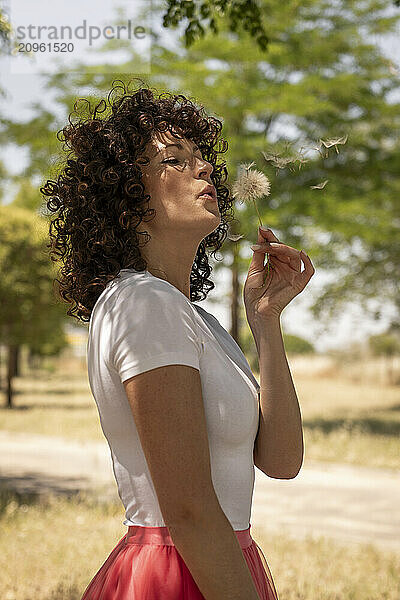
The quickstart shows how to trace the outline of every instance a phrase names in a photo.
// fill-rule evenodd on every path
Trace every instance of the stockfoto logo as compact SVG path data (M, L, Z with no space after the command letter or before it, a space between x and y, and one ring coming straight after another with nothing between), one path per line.
M144 39L146 32L145 28L140 25L134 27L132 22L129 18L126 25L118 25L114 26L108 25L101 27L94 25L88 25L85 18L82 23L74 28L70 26L66 25L57 26L53 25L21 25L16 28L16 38L20 41L49 41L54 40L58 41L71 40L89 40L89 46L92 46L92 42L102 37L107 40L114 39Z

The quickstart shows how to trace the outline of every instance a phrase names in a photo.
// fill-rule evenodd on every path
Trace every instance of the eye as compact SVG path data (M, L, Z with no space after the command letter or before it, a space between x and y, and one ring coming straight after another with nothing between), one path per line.
M161 162L166 163L171 163L173 161L179 162L178 159L174 158L168 158L170 159L166 159Z

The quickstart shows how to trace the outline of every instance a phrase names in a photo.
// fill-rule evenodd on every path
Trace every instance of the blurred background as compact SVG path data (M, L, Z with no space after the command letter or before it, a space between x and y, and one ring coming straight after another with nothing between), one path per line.
M0 479L0 597L5 600L79 600L85 587L125 531L122 506L113 481L109 453L87 379L86 350L88 325L66 315L67 305L57 300L54 287L58 266L47 257L49 214L39 189L49 178L55 179L66 154L55 134L64 126L77 98L87 98L94 105L107 95L115 79L128 83L133 77L158 90L185 94L223 122L223 135L230 145L225 156L231 187L241 163L250 163L270 177L272 193L257 203L263 224L271 228L280 241L308 253L317 271L306 288L282 313L281 321L287 355L302 412L305 448L304 464L297 478L287 481L269 479L256 469L252 533L265 552L281 599L399 599L400 595L400 306L399 281L400 235L400 6L390 0L287 0L186 0L54 2L11 0L0 3ZM237 203L229 237L215 259L210 258L215 288L201 305L219 319L241 347L259 381L257 353L243 308L242 292L259 223L254 205ZM119 38L110 39L117 26L125 26ZM81 27L80 34L67 37L73 28Z

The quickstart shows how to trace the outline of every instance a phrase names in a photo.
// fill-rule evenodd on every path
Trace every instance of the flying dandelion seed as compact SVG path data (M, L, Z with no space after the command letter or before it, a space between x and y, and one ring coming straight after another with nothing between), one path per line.
M251 169L251 167L255 165L255 161L250 162L252 163L244 163L239 166L239 169L247 171Z
M320 140L321 143L327 148L334 146L337 153L338 154L339 154L339 150L337 148L337 144L345 144L348 138L348 135L345 136L340 138L332 139L325 141L321 139Z
M303 151L305 148L307 152L307 150L305 146L302 146L299 151L297 155L296 161L299 161L299 164L298 169L300 170L302 164L309 162L309 159L305 158L304 155Z
M400 74L400 70L396 68L392 62L389 62L389 69L390 73L394 75L398 75Z
M346 134L346 136L339 138L329 140L325 141L321 139L320 141L327 147L330 147L337 144L343 144L347 142L348 137Z
M319 184L314 186L310 186L310 189L323 189L325 187L329 180L325 180L325 181Z
M232 241L235 242L244 237L244 236L239 234L239 235L234 233L233 228L233 222L236 222L238 221L235 219L232 220L234 221L228 225L227 234L227 238Z
M279 159L279 155L277 154L269 153L262 151L262 154L267 162L274 162Z
M262 154L266 162L270 163L277 169L276 174L278 173L278 169L283 169L288 167L290 171L294 171L295 167L294 162L298 161L302 163L309 162L305 159L297 151L293 157L285 157L278 154L269 153L262 151Z
M277 154L270 154L263 151L262 152L264 159L268 162L270 162L277 165L282 165L284 166L294 160L292 157L284 157Z
M232 196L237 199L241 203L253 201L259 220L261 226L262 220L257 207L256 200L270 194L270 182L267 176L261 172L251 168L255 165L255 161L241 164L238 169L238 176L232 187ZM303 150L316 150L323 159L329 156L328 149L333 146L339 155L338 145L342 145L347 142L348 134L344 136L325 140L319 139L319 146L312 146L308 148L302 145L299 151L295 150L293 156L285 156L282 154L288 152L293 145L290 141L286 141L286 148L283 153L279 153L268 151L260 151L265 161L275 167L277 175L279 169L289 168L292 172L297 161L299 171L303 164L310 161L304 157ZM310 187L310 189L324 189L329 180L326 180L318 184ZM243 235L228 234L228 238L233 241L237 241L243 237ZM275 266L270 264L268 252L266 253L267 259L267 272ZM320 151L325 149L326 153Z
M327 151L325 155L321 152L322 144L319 145L321 146L313 147L312 148L312 149L318 151L318 152L322 158L326 158L328 156L328 152Z
M301 169L301 165L306 163L309 162L309 159L304 158L303 156L300 156L295 160L299 161L299 165L298 167L299 171Z
M228 239L235 242L244 237L243 235L231 234L229 234L228 237Z

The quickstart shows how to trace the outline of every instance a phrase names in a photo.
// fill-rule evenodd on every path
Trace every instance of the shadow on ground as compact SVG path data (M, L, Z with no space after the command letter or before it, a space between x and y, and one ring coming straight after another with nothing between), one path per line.
M344 429L350 432L364 433L377 435L398 436L400 433L400 422L391 421L383 417L372 417L356 418L349 417L345 418L316 418L303 420L304 427L313 430L319 430L325 434ZM394 410L393 407L388 410Z
M36 410L40 409L51 410L63 410L61 411L69 410L67 411L76 410L88 410L93 411L93 403L57 403L47 402L45 403L23 404L14 405L11 409L5 406L1 406L0 409L9 410L16 412L20 411L29 410Z

